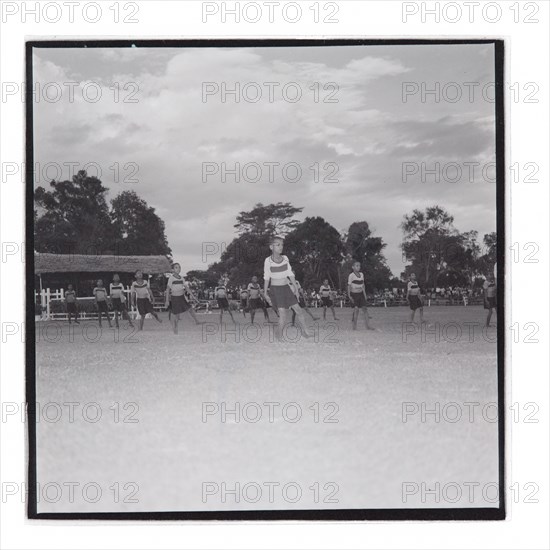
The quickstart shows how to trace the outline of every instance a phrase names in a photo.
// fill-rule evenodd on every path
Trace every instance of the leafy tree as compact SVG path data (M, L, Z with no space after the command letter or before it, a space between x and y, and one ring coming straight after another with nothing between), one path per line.
M297 227L299 221L291 219L304 209L294 207L289 203L280 203L263 206L261 203L256 204L252 210L248 212L240 212L237 218L237 222L234 226L239 234L251 233L260 236L285 235Z
M227 274L232 284L243 285L249 283L252 276L256 275L261 279L263 275L263 266L265 258L269 255L269 234L258 234L252 233L244 233L235 238L226 248L222 254L219 263L212 265L212 270L216 272L218 278L224 274Z
M111 210L110 215L115 233L119 238L119 250L120 254L139 255L170 255L171 251L165 233L165 225L162 219L155 213L155 209L151 207L133 191L124 191L111 201Z
M461 238L453 224L454 219L444 208L437 206L428 207L424 212L416 209L409 215L405 215L401 226L404 236L402 248L405 259L411 263L405 268L404 277L408 276L412 272L416 273L421 284L428 286L436 286L439 273L442 269L446 269L449 259L455 257L460 244Z
M445 247L443 251L436 275L433 281L433 286L472 286L478 272L480 248L478 242L478 235L477 231L471 231L464 233L450 236L444 239Z
M480 275L487 276L490 272L492 275L497 259L497 235L495 231L484 235L483 240L484 245L483 248L484 254L479 259L479 267L478 271Z
M84 171L80 171L69 181L50 182L51 191L46 191L42 186L35 189L35 249L39 252L87 254L119 254L144 255L171 254L165 234L164 223L156 214L154 210L133 191L126 191L117 196L111 203L110 212L106 197L108 190L98 178L90 176Z
M465 280L469 286L473 287L474 282L480 268L480 255L481 249L478 243L478 232L472 230L462 234L461 239L462 250L459 255L458 264L456 266L456 270L461 271Z
M335 228L321 217L308 217L286 236L284 253L288 256L296 275L304 286L319 285L324 278L328 278L332 286L340 286L339 275L339 267L345 256L345 247L340 234Z
M496 232L492 232L488 234L485 234L483 238L485 253L492 262L496 262L497 244L497 236Z
M197 281L208 286L208 270L191 270L186 273L185 279L189 282L193 281Z
M80 171L69 181L50 181L51 191L46 191L42 186L35 189L35 249L39 252L65 253L98 254L113 247L115 237L111 224L105 195L108 189L104 187L98 178L89 176L85 171Z
M352 271L352 265L355 260L361 262L362 270L365 276L365 285L368 292L390 288L390 282L392 275L391 271L387 265L383 252L386 245L381 238L372 236L372 232L367 222L364 221L360 222L355 222L351 224L344 238L347 254L346 259L342 267L346 279L348 274Z
M288 203L278 203L264 206L260 203L256 204L253 209L247 212L243 211L237 215L237 223L233 226L237 229L238 236L232 240L223 252L219 261L209 266L207 270L207 279L216 284L221 277L227 276L233 285L243 285L248 283L253 275L263 277L263 263L269 252L269 239L275 234L284 236L298 226L299 221L292 219L294 215L301 212L304 208L297 208Z
M421 283L429 287L446 286L467 286L474 287L480 275L492 270L496 255L496 233L485 235L484 240L486 253L482 255L478 240L478 231L470 231L461 234L453 225L453 217L441 207L435 205L424 212L417 210L406 216L402 226L404 237L402 248L406 259L410 262L402 275L405 279L412 271L417 274Z

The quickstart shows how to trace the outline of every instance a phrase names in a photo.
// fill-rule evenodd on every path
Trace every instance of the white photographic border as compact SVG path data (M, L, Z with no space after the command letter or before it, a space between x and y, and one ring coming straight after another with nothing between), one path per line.
M52 23L40 15L24 22L18 13L7 13L5 6L21 2L4 2L0 32L1 82L23 83L25 79L25 41L34 39L127 38L395 38L506 38L507 64L506 80L510 87L518 83L520 93L526 83L536 82L540 90L537 104L524 103L507 87L506 116L507 164L534 162L539 166L538 183L513 182L508 171L506 203L507 254L506 305L507 349L506 392L507 488L515 484L517 491L507 491L507 520L499 522L410 522L406 523L264 522L211 523L205 522L57 522L27 520L25 499L2 499L0 506L2 530L0 545L4 548L314 548L546 548L548 544L549 433L548 426L549 357L548 350L548 175L549 3L536 1L538 23L522 21L524 5L513 7L513 2L480 2L472 23L466 15L453 23L451 11L443 12L440 6L465 2L417 2L348 0L337 2L339 23L315 23L310 16L293 23L283 20L250 22L218 17L203 23L203 1L148 1L120 2L119 11L126 4L138 4L137 22L114 22L114 1L98 2L106 15L94 24L75 14L74 22L60 20ZM25 403L24 295L25 291L24 237L25 189L18 175L7 177L3 171L1 192L2 292L1 301L2 335L0 396L2 402ZM1 419L0 471L2 483L26 479L26 423ZM24 163L25 150L25 105L21 102L5 102L3 93L1 108L1 139L2 163ZM517 403L520 411L526 403L536 403L539 408L537 424L516 421L509 407ZM537 264L527 264L510 254L515 242L520 248L533 241L539 248ZM522 343L521 327L530 321L539 324L538 344ZM480 10L487 3L501 6L501 19L493 21ZM538 486L537 502L524 502L523 487L530 482ZM511 327L518 322L519 342L513 342ZM26 2L31 10L36 2Z

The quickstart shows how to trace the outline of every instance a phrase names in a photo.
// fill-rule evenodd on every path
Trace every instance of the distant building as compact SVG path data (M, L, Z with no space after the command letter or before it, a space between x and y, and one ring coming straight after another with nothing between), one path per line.
M144 278L161 275L156 280L160 290L164 291L165 283L165 274L171 271L171 262L169 258L163 255L153 256L88 255L67 254L35 253L34 258L35 285L36 289L47 288L54 290L65 288L72 283L78 295L82 296L91 295L98 279L103 279L105 286L108 288L114 274L118 273L123 284L127 287L134 279L134 274L138 269L144 272ZM151 282L152 287L156 286L154 278Z

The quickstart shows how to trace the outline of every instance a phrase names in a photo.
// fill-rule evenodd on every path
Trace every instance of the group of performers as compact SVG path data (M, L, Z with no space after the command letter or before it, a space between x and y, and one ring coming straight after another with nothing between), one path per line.
M264 261L263 289L257 276L253 276L246 289L241 290L241 311L245 317L248 311L253 324L257 310L262 310L265 321L270 322L268 307L272 308L278 318L279 329L283 330L287 311L292 312L292 325L298 318L303 335L307 337L312 336L305 322L304 311L315 321L320 319L307 308L305 292L295 276L287 256L283 254L284 242L282 237L274 236L269 245L271 253ZM183 313L189 312L196 324L201 324L189 300L199 302L190 286L181 274L181 264L174 263L167 284L165 295L165 306L168 310L174 333L178 334L178 324ZM93 292L101 327L103 315L112 328L108 305L110 299L114 313L115 326L119 328L119 317L128 321L130 326L134 326L128 312L124 290L119 277L115 274L107 292L102 280L98 280ZM352 329L356 331L360 315L367 330L375 330L370 323L365 286L365 278L359 261L355 261L348 279L347 292L353 307ZM137 270L131 288L131 299L140 315L139 330L143 329L146 315L151 314L158 322L163 323L153 307L154 298L148 281L144 280L142 271ZM424 323L421 290L413 272L407 284L407 298L411 312L410 321L414 322L418 310L420 323ZM488 311L485 325L490 326L491 316L496 307L496 283L491 273L484 284L484 306ZM236 322L228 300L227 280L221 279L215 289L215 295L220 311L220 324L226 311L232 320ZM338 321L331 296L332 291L328 279L324 279L319 291L325 321L328 308L332 313L333 319ZM76 303L76 294L71 284L64 293L69 324L73 316L75 323L79 324Z

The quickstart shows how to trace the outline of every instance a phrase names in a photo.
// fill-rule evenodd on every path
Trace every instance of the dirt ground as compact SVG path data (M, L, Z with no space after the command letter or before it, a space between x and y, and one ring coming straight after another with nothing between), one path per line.
M164 313L162 324L146 318L144 332L130 331L125 322L118 332L91 320L70 328L67 322L39 323L36 348L38 421L37 434L38 512L172 511L497 506L498 456L496 328L482 330L486 314L480 306L425 308L426 327L408 324L408 308L370 308L375 331L351 330L351 309L337 309L338 322L327 312L327 321L319 320L313 338L305 339L290 327L283 342L274 341L272 326L265 325L261 311L252 327L242 313L235 313L236 327L225 313L221 327L218 313L198 315L206 323L198 327L185 313L175 336Z

